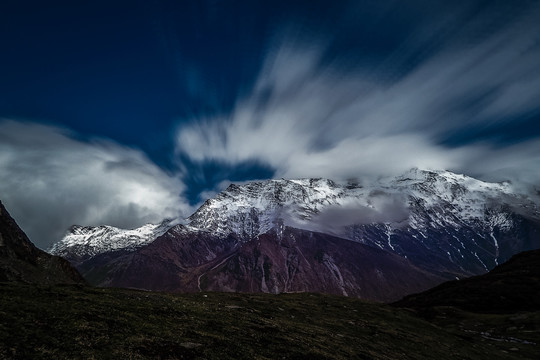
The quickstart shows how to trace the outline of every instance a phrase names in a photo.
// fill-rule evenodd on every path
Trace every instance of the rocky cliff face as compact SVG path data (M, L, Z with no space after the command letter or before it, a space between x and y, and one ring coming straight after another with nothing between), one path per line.
M534 197L517 191L510 183L488 183L446 171L425 171L414 169L399 177L382 179L369 183L337 183L327 179L271 180L230 186L214 198L207 201L182 224L165 231L122 230L104 231L107 227L75 229L81 234L71 233L52 249L77 262L80 270L96 284L180 291L212 290L282 292L291 291L320 291L382 300L386 300L431 286L434 282L484 273L518 252L540 247L540 213ZM163 230L167 225L145 226Z
M0 201L0 281L12 281L43 284L72 283L83 283L85 282L76 269L71 266L69 262L57 256L50 255L40 250L33 245L26 235L19 227Z

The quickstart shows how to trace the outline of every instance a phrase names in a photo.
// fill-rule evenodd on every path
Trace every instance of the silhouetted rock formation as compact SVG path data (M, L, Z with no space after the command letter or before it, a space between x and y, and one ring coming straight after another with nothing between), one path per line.
M23 231L19 227L15 221L10 215L0 201L0 281L12 281L43 284L74 283L81 284L85 282L76 269L66 260L60 257L50 255L34 246Z

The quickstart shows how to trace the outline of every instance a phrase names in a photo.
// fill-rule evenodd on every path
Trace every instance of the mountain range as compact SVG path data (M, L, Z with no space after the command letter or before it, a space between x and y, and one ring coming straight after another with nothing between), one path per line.
M214 198L208 200L188 219L168 220L156 225L149 224L137 229L125 230L109 226L89 227L73 226L66 235L49 250L53 254L63 256L73 263L90 283L97 285L183 292L210 290L271 293L312 291L346 295L381 301L397 300L406 295L424 290L444 281L485 273L520 251L540 248L540 213L536 194L520 190L508 182L491 183L445 171L430 171L413 169L400 176L361 182L356 179L341 183L326 179L277 180L257 181L239 185L232 184Z

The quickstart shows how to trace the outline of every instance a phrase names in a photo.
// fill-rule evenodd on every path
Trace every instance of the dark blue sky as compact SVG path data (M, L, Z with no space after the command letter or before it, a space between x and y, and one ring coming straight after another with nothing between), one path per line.
M334 25L346 7L346 2L337 5L326 2L182 1L8 1L1 4L2 54L0 61L0 117L12 119L23 119L66 127L77 132L80 137L97 136L106 137L126 145L142 149L161 167L174 171L173 146L174 132L178 124L202 114L214 114L231 109L238 98L249 91L263 61L268 42L279 30L281 24L294 24L307 29L307 37ZM194 166L198 173L197 179L186 178L189 184L188 195L192 202L198 201L198 192L224 179L239 180L272 176L273 170L248 161L239 168L211 163L197 166L184 159L189 167Z
M60 227L71 221L94 223L105 222L128 226L191 209L229 182L278 177L328 177L337 179L398 173L409 167L444 168L495 181L510 177L537 184L540 155L540 27L539 1L223 1L99 1L43 1L3 0L0 7L0 144L5 158L0 158L0 170L27 190L4 179L0 196L16 208L15 213L30 216L37 203L57 204L60 193L88 194L56 210L83 215L57 220ZM117 196L119 218L111 217L112 210L91 216L103 203L92 200L95 192L118 194L140 187L154 192ZM71 171L94 181L64 184ZM38 184L48 184L46 192Z
M225 18L212 12L219 11L218 6L202 6L203 2L113 1L64 2L48 1L3 1L2 18L3 53L1 67L2 88L0 110L3 117L28 119L63 125L82 134L105 136L125 144L142 148L163 166L171 166L170 160L163 157L172 146L172 133L177 122L196 113L213 111L232 106L240 87L254 77L260 62L264 25L254 19L261 17L244 6L228 11ZM210 99L196 89L203 86L215 89L221 93Z
M139 146L148 151L164 147L163 135L172 132L178 122L195 114L213 114L231 108L238 97L249 91L263 61L269 40L278 31L281 23L305 23L308 34L322 30L308 29L324 25L318 21L338 13L345 7L309 1L293 3L284 2L222 1L26 1L2 2L2 87L0 111L3 117L18 117L64 125L83 134L106 136L126 144ZM155 151L156 160L167 166L160 151Z

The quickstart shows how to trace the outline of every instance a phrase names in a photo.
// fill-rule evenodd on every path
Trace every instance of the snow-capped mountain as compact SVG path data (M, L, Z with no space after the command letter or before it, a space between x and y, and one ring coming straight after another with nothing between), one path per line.
M233 233L246 240L264 233L277 226L285 224L290 225L294 222L304 222L304 227L309 225L309 220L323 209L332 205L341 205L351 196L360 198L360 192L347 192L345 188L336 185L333 181L324 179L305 179L301 180L273 180L253 182L240 186L232 184L213 199L208 200L189 218L191 226L224 236Z
M540 221L540 213L538 207L527 195L516 192L510 183L489 183L446 171L426 171L414 169L399 177L387 178L361 185L352 182L340 184L324 179L284 180L273 180L249 183L243 186L231 185L214 199L209 199L189 218L191 226L224 236L232 233L245 241L283 225L331 234L397 253L430 268L439 267L442 273L449 271L457 276L480 273L507 259L516 252L533 247L526 235L511 241L506 238L514 231L518 231L526 223Z
M135 229L121 229L116 227L104 225L102 226L88 227L76 225L72 226L61 240L53 245L49 250L50 253L64 257L75 263L79 262L99 254L121 250L134 250L151 242L169 230L177 221L170 220L166 220L159 224L147 224Z
M444 171L430 172L415 169L397 178L381 179L374 183L361 185L351 183L339 184L327 179L275 180L252 182L242 186L232 184L213 199L209 199L189 218L191 226L222 235L233 233L247 239L266 232L281 222L303 228L316 228L323 231L330 229L334 231L342 226L364 224L391 224L391 229L406 224L422 233L424 228L471 225L510 227L511 223L505 213L485 213L488 209L507 206L521 206L529 215L540 217L537 206L524 195L516 194L509 183L487 183L465 176ZM333 219L328 215L334 212L345 217ZM417 208L418 204L430 213L428 217ZM342 230L342 235L352 238L360 239Z
M129 231L108 227L86 228L76 227L63 239L53 247L52 253L63 255L78 265L80 270L97 284L181 291L206 289L232 291L321 291L387 300L410 291L417 291L438 281L484 273L518 252L540 247L540 210L533 197L519 191L510 183L490 183L445 171L427 171L414 169L400 176L361 182L355 181L340 183L325 179L273 180L251 182L243 185L231 185L214 198L207 201L181 225L172 226L170 221ZM384 262L375 264L368 259L376 254L369 249L376 249L378 254L392 254ZM368 290L369 278L380 286L386 281L388 291ZM405 280L395 273L417 274ZM358 268L359 263L372 264L366 268Z

